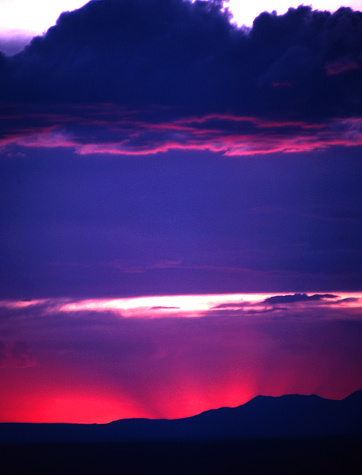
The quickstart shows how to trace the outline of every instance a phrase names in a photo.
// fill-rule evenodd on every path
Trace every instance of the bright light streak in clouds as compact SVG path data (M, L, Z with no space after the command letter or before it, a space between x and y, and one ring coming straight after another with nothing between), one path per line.
M100 299L84 300L56 305L57 311L66 312L78 312L91 311L101 312L110 311L119 313L124 317L144 317L148 318L163 317L169 317L174 314L185 317L199 317L211 314L213 310L223 309L243 311L262 311L266 309L271 309L271 305L268 301L274 294L262 294L196 295L162 296L112 299ZM297 296L290 301L295 309L295 304L305 306L314 304L321 307L336 304L349 308L360 307L361 293L348 293L342 292L337 295L331 294L327 297L304 299L305 294L286 294L280 300L284 307L288 304L288 297Z
M256 294L236 294L224 295L192 295L143 297L128 299L110 299L88 300L69 303L62 305L58 310L66 312L89 311L108 311L119 312L122 316L127 317L137 316L140 317L156 317L169 316L173 314L177 314L187 317L197 317L219 305L226 304L232 305L233 302L238 301L256 302L262 300L271 296L271 294L260 295Z
M173 295L127 298L107 299L93 299L70 301L66 299L44 299L32 301L0 301L0 306L12 310L19 310L32 307L45 308L46 312L51 314L59 312L69 313L80 312L113 312L127 318L135 317L139 318L186 317L190 318L203 317L207 315L212 315L214 311L227 310L258 313L267 310L280 310L277 305L283 305L283 311L288 306L294 309L315 306L333 308L333 306L339 306L343 308L360 308L362 299L362 293L354 292L337 292L339 293L325 294L287 293L280 296L271 293L196 295Z

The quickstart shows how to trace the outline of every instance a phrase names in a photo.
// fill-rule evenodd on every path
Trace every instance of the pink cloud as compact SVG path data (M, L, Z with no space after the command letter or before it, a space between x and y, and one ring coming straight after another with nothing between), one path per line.
M327 64L325 67L327 75L330 76L338 75L351 71L355 70L360 69L361 65L357 62L346 59L341 59Z
M14 145L25 147L43 147L47 148L62 147L72 148L81 155L94 154L118 154L137 155L152 154L174 150L207 150L224 154L226 156L246 156L260 154L301 152L325 149L334 146L354 146L362 144L362 118L335 119L320 123L311 123L299 121L271 120L247 116L243 117L226 114L213 114L197 117L174 118L167 117L168 111L130 111L106 104L98 106L65 106L54 112L38 107L37 113L29 106L25 108L19 121L20 111L11 109L0 120L4 125L5 133L0 141L0 146L7 147Z

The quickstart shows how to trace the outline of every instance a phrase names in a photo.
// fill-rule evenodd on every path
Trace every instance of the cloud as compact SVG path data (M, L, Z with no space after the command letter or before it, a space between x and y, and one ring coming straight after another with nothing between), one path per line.
M259 153L314 150L334 145L361 145L362 75L362 14L343 7L334 13L313 11L308 6L290 10L283 15L263 13L255 19L250 31L232 24L220 1L154 0L104 0L90 3L78 10L61 14L56 24L42 37L35 38L25 50L11 58L0 56L0 99L9 104L8 114L2 115L3 129L2 144L18 143L29 146L59 146L74 147L80 153L154 153L176 148L221 151L229 155L243 155Z
M333 294L315 294L309 295L306 293L294 293L296 294L275 295L262 299L260 295L259 300L253 299L252 300L244 299L234 301L230 300L224 303L218 304L210 309L214 315L235 315L262 314L266 312L273 312L280 315L284 312L288 312L292 311L294 316L300 316L305 312L307 308L317 308L321 310L321 315L326 316L324 308L331 312L333 307L340 308L350 307L352 309L359 306L359 298L355 296L345 296L341 297Z
M96 154L135 155L153 154L177 149L182 150L208 150L214 152L221 152L227 156L243 156L281 152L303 152L315 150L324 150L333 146L355 146L362 145L362 119L350 118L329 120L323 123L312 123L289 120L273 120L239 116L228 114L213 114L175 118L171 113L155 107L147 111L133 111L120 106L105 104L94 105L54 107L44 106L8 106L0 117L3 133L0 139L0 147L8 147L12 145L37 148L66 148L71 149L82 155Z
M361 62L357 62L349 60L346 58L342 58L342 59L326 64L325 68L328 75L330 76L342 74L346 72L361 68Z
M297 293L293 295L283 295L275 296L265 299L263 303L274 304L279 304L303 302L320 301L324 301L330 299L335 299L339 297L332 294L320 294L308 295L304 293Z

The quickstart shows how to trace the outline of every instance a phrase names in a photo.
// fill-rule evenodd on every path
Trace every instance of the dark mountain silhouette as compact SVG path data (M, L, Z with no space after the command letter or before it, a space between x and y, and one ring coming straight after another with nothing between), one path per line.
M316 396L289 395L278 397L258 396L240 407L210 410L189 418L171 420L125 419L106 424L72 424L4 423L0 424L0 443L28 443L121 442L187 441L200 440L210 441L258 439L336 436L362 436L362 389L340 401L326 399Z

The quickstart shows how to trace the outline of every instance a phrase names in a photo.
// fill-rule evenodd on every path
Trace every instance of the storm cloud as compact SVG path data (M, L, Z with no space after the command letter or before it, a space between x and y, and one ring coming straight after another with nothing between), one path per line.
M222 112L292 118L343 117L361 113L362 43L362 14L343 7L335 13L312 11L310 7L291 8L285 15L263 13L254 20L253 27L249 30L238 28L230 23L229 13L222 11L222 3L218 1L148 0L103 0L89 3L79 10L62 14L55 25L42 37L36 37L24 51L10 59L2 59L2 97L10 101L31 102L114 102L125 105L138 106L156 104L177 106L189 113Z
M263 13L255 19L251 29L239 28L230 22L230 15L220 1L156 0L103 0L90 2L79 10L63 13L44 36L35 38L22 52L11 57L0 56L0 99L8 106L2 114L2 146L14 142L34 146L66 146L78 148L80 153L147 153L179 148L209 149L235 155L284 151L299 151L335 145L356 145L361 143L362 79L362 13L344 7L334 13L314 11L309 7L292 8L284 15Z

